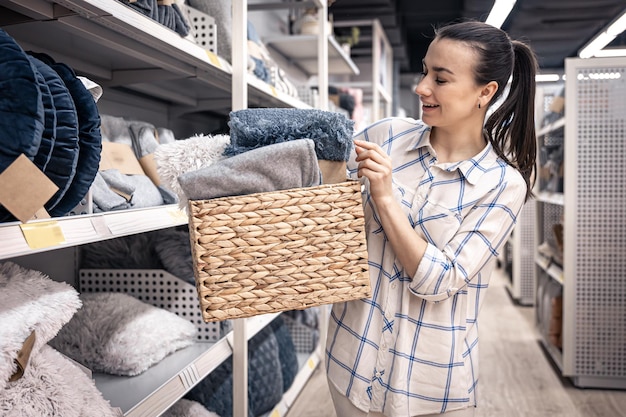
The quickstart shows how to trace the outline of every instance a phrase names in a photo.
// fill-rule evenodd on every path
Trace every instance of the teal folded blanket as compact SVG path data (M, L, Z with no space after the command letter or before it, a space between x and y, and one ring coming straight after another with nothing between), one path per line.
M277 143L299 139L311 139L315 144L315 150L318 160L347 161L353 146L352 138L354 122L346 118L343 114L315 109L271 108L260 108L258 109L247 109L231 112L229 124L230 129L231 145L225 149L225 156L233 156L257 148Z

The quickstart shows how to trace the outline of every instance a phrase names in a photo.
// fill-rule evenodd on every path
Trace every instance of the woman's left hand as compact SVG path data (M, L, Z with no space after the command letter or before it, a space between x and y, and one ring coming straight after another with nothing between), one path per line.
M388 198L393 200L392 181L392 163L391 159L383 150L379 145L370 142L358 140L354 140L356 155L357 155L355 160L358 164L358 178L367 177L370 183L370 194L375 202L379 203Z

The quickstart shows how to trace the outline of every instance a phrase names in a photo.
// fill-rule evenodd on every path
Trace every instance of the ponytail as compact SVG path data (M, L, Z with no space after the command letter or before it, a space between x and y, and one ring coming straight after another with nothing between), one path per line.
M526 200L532 196L532 189L536 176L536 137L534 117L535 92L536 88L535 77L537 70L536 58L530 48L522 42L512 41L514 55L513 74L509 92L505 100L501 105L488 119L485 125L485 129L490 142L500 157L519 170L527 185Z

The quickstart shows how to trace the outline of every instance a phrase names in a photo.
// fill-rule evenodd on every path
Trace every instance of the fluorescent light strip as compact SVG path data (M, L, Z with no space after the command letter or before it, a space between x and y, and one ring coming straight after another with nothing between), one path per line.
M535 81L538 82L556 82L560 80L561 76L558 74L537 74L535 77Z
M489 24L495 27L500 28L505 21L508 16L513 8L517 0L495 0L494 4L487 18L485 23Z
M596 56L617 56L615 55L598 55L602 49L626 29L626 10L621 15L610 24L603 31L598 34L579 51L578 56L581 58L588 58Z

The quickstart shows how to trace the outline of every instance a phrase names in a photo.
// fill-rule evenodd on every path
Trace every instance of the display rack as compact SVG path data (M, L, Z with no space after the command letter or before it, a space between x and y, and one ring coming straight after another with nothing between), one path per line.
M519 215L513 232L510 240L511 262L511 267L510 281L507 282L510 295L518 304L526 306L530 306L534 304L535 294L535 256L536 240L535 236L536 208L536 202L532 199L526 202Z
M541 132L540 140L564 137L564 175L563 192L540 192L537 201L538 249L536 260L538 277L537 318L542 342L563 375L569 377L578 387L626 388L626 357L623 352L626 334L626 266L624 259L626 252L626 202L624 193L626 173L626 58L605 58L583 59L571 58L566 60L565 118L556 122ZM558 302L550 306L545 304L562 296L562 326L556 329L561 333L559 344L545 337L547 314ZM549 242L555 239L554 226L563 222L562 257ZM560 130L565 134L553 135Z
M100 84L105 90L153 104L166 120L190 113L212 112L225 115L231 110L253 107L285 107L306 108L310 106L247 74L246 38L248 1L233 1L233 52L232 64L115 0L0 0L0 25L25 49L46 53ZM232 354L234 365L234 416L247 416L247 341L272 320L276 315L264 315L249 319L235 320L234 330L216 343L199 343L175 353L143 374L132 378L95 374L96 384L113 406L120 407L126 416L154 417L161 414ZM76 272L78 248L84 244L186 224L188 216L175 205L154 208L65 217L29 222L25 225L16 222L0 224L0 260L19 259L43 272L62 270L63 274L49 273L61 277L69 270ZM321 109L327 109L329 44L336 53L336 46L329 37L326 26L320 23L321 38L317 42L317 70ZM279 415L289 407L321 358L319 347L310 356L300 358L302 367L291 389L286 392L272 415ZM327 21L327 2L316 0L320 22ZM353 73L356 67L342 56L345 64ZM64 256L53 256L57 252Z

